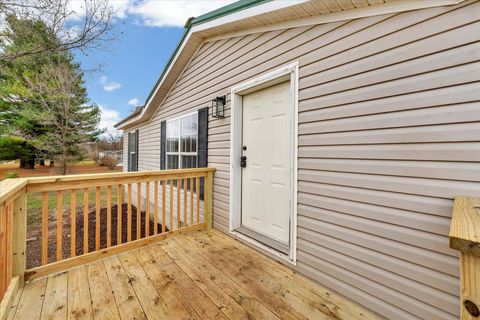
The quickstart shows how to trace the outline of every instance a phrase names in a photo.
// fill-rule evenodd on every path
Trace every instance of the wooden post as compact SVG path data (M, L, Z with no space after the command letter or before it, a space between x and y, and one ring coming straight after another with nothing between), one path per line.
M450 247L460 251L460 276L461 298L461 320L479 319L480 315L480 198L455 197L450 232Z
M22 192L20 196L14 201L13 224L14 228L13 235L13 251L12 249L13 257L13 276L19 276L19 284L22 288L24 284L24 275L26 268L26 253L26 230L27 202L26 193Z
M204 219L205 219L206 228L208 229L212 228L213 222L212 216L213 200L213 172L211 171L206 173L205 181L204 200L205 211L204 215L205 215Z

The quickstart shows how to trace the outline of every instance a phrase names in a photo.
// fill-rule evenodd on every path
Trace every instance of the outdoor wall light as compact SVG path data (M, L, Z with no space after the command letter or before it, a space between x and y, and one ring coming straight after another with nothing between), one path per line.
M224 112L226 101L226 96L219 96L212 100L212 116L215 118L224 118Z

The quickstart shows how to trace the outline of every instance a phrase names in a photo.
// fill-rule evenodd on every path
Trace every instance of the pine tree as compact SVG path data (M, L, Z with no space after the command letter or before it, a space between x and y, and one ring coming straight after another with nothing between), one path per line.
M40 156L42 152L36 148L37 143L36 139L44 133L46 127L31 117L32 113L40 111L40 106L27 98L30 94L24 78L40 72L43 65L57 57L45 52L34 57L26 57L5 63L0 69L0 160L6 160L19 159L22 167L33 169L36 157ZM48 30L43 22L39 20L21 20L10 14L6 19L8 29L12 35L9 39L8 44L4 49L5 53L26 50L39 43L43 43L47 46L54 46L55 39Z
M97 105L89 105L82 72L79 64L74 62L73 55L68 51L52 51L30 57L23 57L10 62L0 72L0 159L12 156L12 150L23 150L18 156L27 160L30 165L35 156L51 158L60 164L61 174L66 174L68 163L81 158L82 154L78 144L95 140L99 133L97 128L100 118L100 111ZM18 30L18 37L13 37L11 42L7 49L13 51L30 46L35 41L51 43L55 48L55 33L49 30L41 20L21 20L10 16L8 20L11 30ZM24 148L11 148L13 145L20 145Z
M81 159L83 155L79 144L96 140L100 132L97 128L100 120L100 110L98 106L89 104L81 70L79 64L73 62L73 56L67 52L62 59L53 63L46 64L39 74L26 78L27 86L30 90L31 95L30 99L38 103L41 107L41 111L31 116L49 129L40 136L37 147L51 155L60 164L61 174L66 174L68 164L73 161Z

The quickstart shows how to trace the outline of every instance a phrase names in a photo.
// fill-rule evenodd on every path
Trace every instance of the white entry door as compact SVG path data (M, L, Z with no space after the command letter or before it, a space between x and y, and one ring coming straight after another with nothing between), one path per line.
M292 209L292 175L293 171L292 154L292 111L292 100L290 86L288 81L243 96L242 137L243 150L242 155L246 157L246 165L242 169L241 225L264 236L284 244L289 244L290 234L290 220Z

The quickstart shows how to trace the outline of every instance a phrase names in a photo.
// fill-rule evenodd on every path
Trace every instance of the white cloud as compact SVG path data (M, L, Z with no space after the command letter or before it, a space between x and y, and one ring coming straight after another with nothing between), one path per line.
M103 89L108 92L111 92L119 89L123 86L119 83L115 82L110 82L105 84L104 83Z
M163 27L183 27L188 18L193 17L197 17L203 14L235 2L235 0L192 0L188 1L184 0L110 0L108 4L111 8L116 18L124 19L129 15L136 17L143 24L148 26ZM84 0L69 0L68 4L72 14L70 17L71 20L78 20L85 15L85 4Z
M101 130L106 129L113 133L118 131L114 128L115 124L121 120L121 118L119 112L115 110L102 106L100 106L101 114L100 122L99 126Z
M119 83L111 81L108 81L108 77L106 76L101 76L100 78L100 82L103 86L103 89L108 92L111 92L119 89L123 86Z
M131 106L137 107L140 103L139 99L135 98L130 99L127 103L127 104Z
M169 1L147 0L132 2L128 8L128 13L139 17L142 23L149 26L162 27L183 27L188 18L198 16L229 4L236 1L229 0L205 1L206 0L186 1Z

